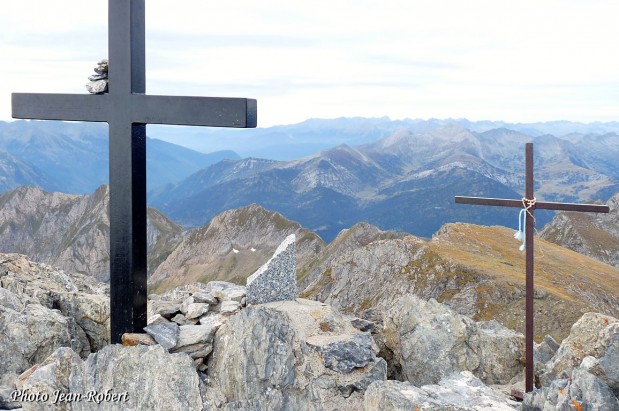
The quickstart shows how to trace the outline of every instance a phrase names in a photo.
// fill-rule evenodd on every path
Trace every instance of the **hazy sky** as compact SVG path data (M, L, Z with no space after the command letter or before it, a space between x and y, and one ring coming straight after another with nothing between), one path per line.
M357 116L403 118L462 118L527 122L565 119L582 122L619 120L619 0L426 1L301 0L273 1L146 0L146 24L147 94L161 94L245 97L257 98L259 127L293 123L314 117ZM10 120L10 92L86 93L84 86L97 60L107 57L107 1L61 0L3 0L0 15L0 120Z

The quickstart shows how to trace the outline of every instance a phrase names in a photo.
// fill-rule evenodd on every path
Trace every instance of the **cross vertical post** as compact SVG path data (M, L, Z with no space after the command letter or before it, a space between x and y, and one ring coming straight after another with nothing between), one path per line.
M551 210L576 211L606 213L610 211L608 205L582 204L547 202L537 201L534 196L533 149L533 143L525 143L525 197L521 200L455 196L455 203L460 204L483 205L525 208L525 249L526 255L525 266L526 274L525 329L525 392L533 391L534 383L534 360L533 356L534 336L534 241L535 223L534 212L535 208Z
M143 329L147 324L147 230L146 179L146 125L132 122L127 114L131 108L126 104L126 110L117 117L109 120L109 148L110 156L109 173L110 189L109 193L110 223L110 309L111 335L120 338L124 333ZM133 93L145 93L145 0L110 1L108 13L109 92L111 96L129 96Z
M120 343L122 335L127 332L142 332L147 322L147 291L146 124L161 124L245 128L252 128L257 126L257 103L255 99L210 97L157 96L145 94L145 0L108 0L108 27L109 93L99 95L12 93L12 118L51 120L106 122L109 126L110 241L110 301L111 343Z
M533 353L534 331L534 234L535 228L534 209L534 205L527 209L525 213L525 243L526 273L525 330L525 345L526 349L525 358L525 392L532 391L534 379L534 364ZM529 143L525 145L525 199L532 201L534 197L533 152L533 145Z

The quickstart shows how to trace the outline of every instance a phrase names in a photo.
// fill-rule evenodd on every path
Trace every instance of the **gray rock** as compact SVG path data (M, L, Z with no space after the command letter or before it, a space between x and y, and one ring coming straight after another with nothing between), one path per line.
M392 381L378 381L370 385L365 393L364 406L364 411L409 411L416 410L467 411L475 410L500 411L512 411L519 408L519 404L500 395L485 385L468 371L464 371L452 375L441 380L438 385L426 385L417 387L408 382Z
M7 307L0 305L0 376L11 376L15 377L34 365L42 361L60 347L71 347L78 354L86 356L90 353L90 345L83 330L78 326L73 318L64 316L57 310L52 310L38 303L24 304L23 299L7 290L3 290L2 295L5 301L10 300L13 306L25 306L19 312Z
M552 336L546 335L542 343L534 345L534 358L535 362L544 363L544 364L550 361L557 351L560 345L556 342Z
M180 306L180 312L184 315L186 316L189 305L193 304L195 302L193 296L188 296L190 297L185 298Z
M149 316L147 320L147 323L148 325L165 323L169 322L169 320L159 314L154 314L156 315Z
M212 342L214 336L220 325L217 323L210 323L212 324L189 325L184 325L179 327L180 329L177 342L173 347L172 351L176 352L183 347L188 346L193 346L197 344L203 344Z
M242 298L246 296L246 287L239 285L223 281L212 281L207 284L206 288L219 302L226 301L233 301L240 302Z
M84 362L66 350L58 351L21 383L21 389L37 392L52 392L56 390L66 394L86 394L91 391L103 394L107 392L121 395L116 401L104 401L99 404L85 400L70 403L70 409L78 411L101 410L201 410L203 404L200 392L201 382L195 370L192 359L184 354L168 354L162 346L143 346L125 347L118 345L111 345L90 356ZM50 402L23 402L24 410L63 409L54 407Z
M93 81L89 81L85 86L89 93L92 94L101 94L106 92L108 88L108 81L107 79L103 79L101 80Z
M316 336L308 339L307 344L318 351L322 356L325 367L340 373L350 373L356 368L360 368L365 366L370 363L375 361L375 356L374 351L378 351L374 342L369 334L363 334L359 333L344 339L338 337L334 342L332 339L321 336Z
M351 324L349 320L322 303L301 299L294 301L276 302L248 307L228 319L215 335L214 350L208 361L208 377L207 402L214 410L362 410L362 394L369 383L386 378L386 364L383 360L374 356L371 347L361 351L360 346L367 346L369 335L359 333ZM345 358L346 345L328 347L328 352L336 364L365 363L364 367L354 368L348 373L337 372L325 366L325 360L317 347L323 348L338 342L356 342L355 349L364 353L353 359ZM326 317L332 317L338 332L322 330L320 325ZM372 356L368 361L364 354Z
M611 342L607 347L603 356L598 360L598 364L591 372L596 375L606 383L614 392L617 397L619 397L619 333L614 333Z
M376 324L372 322L364 319L358 318L354 318L351 320L351 324L356 328L360 330L365 332L374 330Z
M106 73L103 73L99 74L95 74L88 77L88 80L92 82L101 80L106 79L108 79L108 74Z
M50 310L56 310L64 316L72 319L72 324L76 324L77 328L70 326L74 329L72 339L81 340L87 337L88 351L95 351L109 343L109 285L101 283L88 276L75 273L68 274L46 264L31 262L26 256L18 254L0 254L0 272L5 272L1 280L2 288L11 292L21 300L23 305L32 303L41 305ZM85 351L83 355L89 354Z
M188 305L186 314L185 315L187 319L196 319L207 313L209 310L209 304L207 303L193 303Z
M478 323L469 318L456 313L446 306L433 299L425 301L413 295L409 294L395 300L392 308L384 313L384 327L382 335L387 349L393 352L393 365L400 370L396 378L408 381L416 385L435 384L452 373L466 370L471 371L485 382L491 384L506 384L523 369L524 345L524 336L508 329L496 322Z
M219 301L210 293L208 292L198 292L193 294L194 301L197 303L204 303L212 305L217 305Z
M162 316L167 319L169 319L181 311L180 304L176 302L163 300L149 300L148 303L148 311L149 317L158 314Z
M13 394L16 388L7 386L0 386L0 410L8 410L21 409L21 402L17 401L14 401Z
M578 368L582 361L587 356L592 356L596 358L601 358L612 343L613 339L613 335L619 333L619 320L611 316L595 313L585 313L572 327L570 333L561 343L560 347L550 361L546 365L544 373L540 375L540 379L543 386L547 386L562 373L570 373L573 369Z
M171 322L166 323L161 323L150 325L144 328L144 331L150 335L163 347L167 350L169 350L176 346L180 338L180 332L178 324Z
M593 375L583 368L577 368L572 371L570 378L558 379L551 382L549 386L538 389L524 395L523 408L524 411L569 410L574 409L608 411L619 411L619 401L610 388L600 379Z
M179 313L172 318L171 321L174 322L180 326L181 325L186 325L197 324L198 321L194 319L195 320L188 320L183 314Z
M222 314L226 315L230 315L235 313L239 311L242 305L238 302L230 300L224 300L226 301L222 301L221 305L219 307L219 312Z
M247 304L261 304L276 301L291 301L298 297L299 292L296 282L296 266L295 243L295 235L291 234L282 242L275 252L272 258L255 272L247 278Z

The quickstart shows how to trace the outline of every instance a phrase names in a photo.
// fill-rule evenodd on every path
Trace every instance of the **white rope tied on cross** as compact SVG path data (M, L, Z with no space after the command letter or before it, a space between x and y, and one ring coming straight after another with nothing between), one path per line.
M518 240L522 240L522 244L519 248L520 251L525 251L526 245L526 237L524 228L525 224L526 212L532 217L535 225L535 218L530 209L535 206L536 202L536 198L530 199L524 197L522 198L523 208L519 213L518 222L518 231L515 231L514 238Z

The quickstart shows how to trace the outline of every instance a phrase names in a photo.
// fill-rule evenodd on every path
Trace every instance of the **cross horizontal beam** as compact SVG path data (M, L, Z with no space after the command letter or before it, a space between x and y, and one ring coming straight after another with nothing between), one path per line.
M257 126L257 104L255 99L238 98L167 96L136 94L117 96L111 94L91 95L34 93L12 93L12 114L13 118L79 121L110 122L120 110L132 123L143 124L164 124L221 127L252 128Z
M586 212L609 213L610 209L608 205L584 204L565 203L553 202L548 202L536 201L534 208L539 209L565 211L579 211ZM524 208L522 200L490 198L469 197L463 196L455 196L455 203L460 204L498 206L520 208Z

